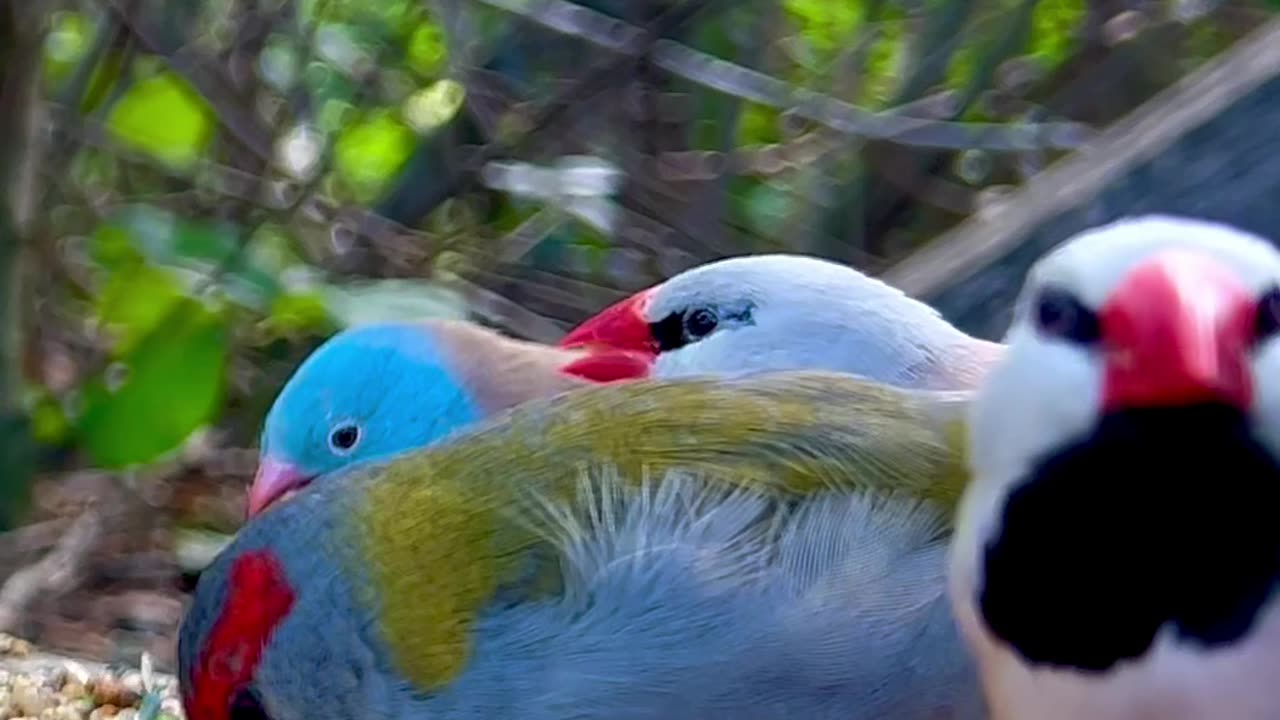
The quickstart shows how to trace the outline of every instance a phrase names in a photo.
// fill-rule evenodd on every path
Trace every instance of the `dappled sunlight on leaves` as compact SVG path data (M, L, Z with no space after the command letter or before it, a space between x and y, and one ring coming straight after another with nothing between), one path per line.
M465 89L461 84L451 80L441 80L411 95L405 104L405 116L410 126L420 133L425 133L449 121L461 108L465 99Z
M352 125L341 134L336 144L336 164L341 176L357 198L364 202L373 201L391 180L395 172L401 168L408 158L414 146L414 133L410 128L388 111L380 111Z
M129 89L113 109L108 120L108 126L114 137L123 144L145 153L162 162L184 170L195 164L212 138L214 120L208 104L184 81L168 71L139 82Z

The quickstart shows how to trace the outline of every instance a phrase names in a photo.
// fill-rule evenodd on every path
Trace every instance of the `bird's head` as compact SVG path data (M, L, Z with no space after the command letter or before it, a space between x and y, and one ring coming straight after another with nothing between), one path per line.
M1280 346L1275 336L1280 326L1280 254L1265 240L1224 225L1170 216L1146 216L1119 221L1082 233L1039 261L1032 269L1019 296L1007 338L1008 354L994 369L974 405L972 450L977 472L984 477L1017 477L1037 457L1087 432L1104 416L1129 410L1216 403L1262 419L1280 419ZM1280 450L1280 436L1266 439Z
M1168 625L1206 645L1230 639L1250 623L1264 577L1217 574L1242 562L1249 572L1271 573L1278 538L1260 530L1274 522L1253 523L1254 507L1272 508L1280 494L1280 253L1265 240L1227 225L1156 214L1121 220L1077 235L1033 265L1017 303L1004 357L990 372L976 398L970 415L972 481L961 507L954 572L961 603L978 602L986 626L1028 661L1098 671L1146 652L1159 629Z
M455 370L454 362L432 326L421 324L377 324L348 329L330 338L306 359L286 383L267 415L261 439L261 459L249 495L249 513L252 517L288 493L304 487L318 477L358 462L378 459L434 441L482 416L474 395Z
M252 517L288 494L349 465L379 459L436 442L466 426L532 397L555 393L579 384L639 377L647 373L647 360L626 352L580 353L518 341L467 323L424 321L367 325L339 332L313 352L287 381L267 415L261 439L260 463L249 493L248 514Z
M809 369L849 372L887 383L910 386L947 385L946 380L936 379L954 348L975 341L951 326L933 309L886 284L849 267L814 257L780 253L730 258L699 266L618 302L572 330L560 343L563 347L608 348L652 355L654 376L733 375L782 370Z

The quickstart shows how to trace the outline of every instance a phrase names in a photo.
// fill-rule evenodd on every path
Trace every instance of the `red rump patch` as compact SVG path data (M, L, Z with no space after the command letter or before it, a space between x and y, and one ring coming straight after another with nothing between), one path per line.
M232 699L237 690L251 681L269 636L294 605L295 597L278 560L272 553L266 550L246 553L235 560L231 569L224 609L211 629L193 672L191 692L183 699L188 720L229 720Z
M599 351L576 360L563 367L562 372L592 381L602 383L649 377L653 356L639 353Z

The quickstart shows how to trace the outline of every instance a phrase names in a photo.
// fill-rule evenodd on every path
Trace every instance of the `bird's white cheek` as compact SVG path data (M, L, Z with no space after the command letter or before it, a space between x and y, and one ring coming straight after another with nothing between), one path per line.
M709 375L718 376L722 374L716 358L708 358L704 348L697 346L689 346L681 349L661 353L655 360L652 372L655 377L662 378L678 378L701 375Z
M1275 455L1280 456L1280 340L1270 340L1256 353L1253 364L1255 403L1256 429L1259 438Z
M1102 384L1101 364L1084 349L1066 344L1014 336L1008 354L986 379L976 398L969 417L971 432L970 462L975 482L1007 484L1016 481L1041 457L1084 433L1096 422L1099 415Z
M773 348L761 334L756 332L723 331L681 348L661 353L655 361L653 368L653 375L660 378L675 378L695 376L729 377L774 369L781 365L777 357L777 348Z
M983 483L970 486L966 492L958 509L956 530L953 536L949 552L948 589L956 618L967 637L978 631L979 624L975 607L977 591L982 575L980 560L982 548L995 531L999 516L999 507L1003 504L1007 489L996 483Z

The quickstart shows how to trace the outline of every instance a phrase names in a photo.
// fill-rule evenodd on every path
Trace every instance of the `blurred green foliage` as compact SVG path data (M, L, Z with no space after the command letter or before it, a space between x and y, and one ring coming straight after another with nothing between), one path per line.
M89 380L83 391L83 411L77 422L78 435L92 461L101 468L123 468L149 462L180 445L195 430L214 419L222 401L224 372L228 353L226 322L196 299L168 295L169 289L158 283L140 286L159 290L157 299L164 311L152 327L124 349L102 372ZM137 326L130 326L130 331L137 334Z
M405 122L387 110L380 110L350 125L341 132L336 144L336 161L339 172L357 200L367 204L379 197L385 188L408 159L415 145L413 132Z
M210 144L215 119L211 109L187 83L172 72L161 72L136 82L113 107L108 117L107 126L116 140L126 147L137 150L173 167L185 169L193 166Z

